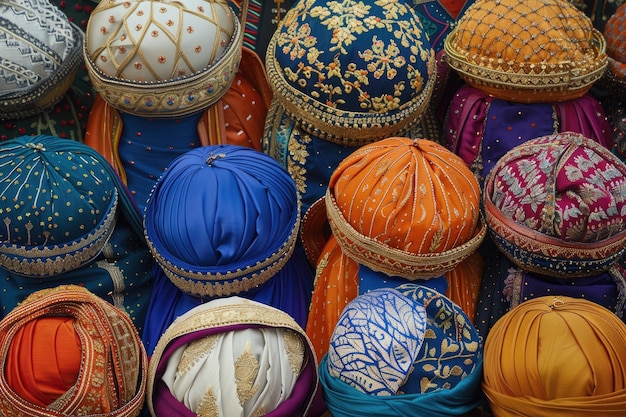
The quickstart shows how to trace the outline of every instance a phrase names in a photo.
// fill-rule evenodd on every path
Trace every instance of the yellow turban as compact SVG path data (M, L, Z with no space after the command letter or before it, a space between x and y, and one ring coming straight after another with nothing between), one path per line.
M576 416L626 416L626 325L614 314L600 305L584 299L578 299L562 296L544 296L527 301L517 306L496 322L486 339L484 353L483 389L489 401L493 414L497 417L520 416L571 417Z

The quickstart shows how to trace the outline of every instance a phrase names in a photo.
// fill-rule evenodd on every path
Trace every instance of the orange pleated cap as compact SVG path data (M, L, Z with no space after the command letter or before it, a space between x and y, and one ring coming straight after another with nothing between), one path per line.
M73 319L69 317L44 317L29 322L19 329L12 340L8 352L5 373L8 384L16 393L31 403L46 407L62 395L76 383L81 364L81 344L73 327Z
M376 271L409 279L424 279L437 277L452 269L478 247L485 235L485 227L480 218L480 189L477 181L465 163L449 150L431 140L394 137L363 146L342 161L332 174L325 199L331 230L348 256Z
M34 292L4 317L0 323L0 416L27 416L48 417L71 416L134 417L139 414L144 400L147 369L147 356L138 333L130 317L124 312L82 287L74 285L62 285Z
M496 417L527 416L570 417L575 416L617 416L626 415L626 326L615 314L601 306L590 301L562 296L543 296L521 303L497 321L486 338L484 353L483 389L489 401L493 413Z

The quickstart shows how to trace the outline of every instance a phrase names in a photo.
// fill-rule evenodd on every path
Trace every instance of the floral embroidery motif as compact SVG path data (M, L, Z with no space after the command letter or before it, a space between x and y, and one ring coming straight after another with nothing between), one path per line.
M286 329L283 336L285 348L290 366L292 370L295 375L299 375L301 371L303 364L305 352L305 348L304 343L301 337L297 333L292 330Z
M446 297L427 287L414 284L404 284L396 288L399 292L423 305L426 311L427 321L423 345L414 363L414 369L407 381L401 388L403 392L413 393L417 392L426 393L443 389L451 389L474 370L480 356L482 340L462 309Z
M307 192L306 176L307 172L306 163L310 155L307 150L307 146L312 140L310 136L304 132L293 132L297 134L290 136L289 141L288 149L287 168L297 187L299 193L303 195Z
M318 6L314 0L308 0L303 7L304 14L316 19L332 33L328 46L321 44L322 40L312 34L311 26L307 23L300 24L302 17L293 12L285 21L286 30L279 33L276 46L293 61L299 60L296 68L283 68L285 78L303 89L311 91L312 96L331 107L351 106L354 94L360 111L383 112L400 108L407 94L420 91L425 83L420 65L429 60L431 52L430 47L422 42L423 30L415 15L410 15L409 6L399 2L377 1L373 3L382 10L382 15L373 14L371 5L358 1L332 1ZM393 93L382 92L377 96L372 95L371 87L375 85L374 80L385 79L391 83ZM349 55L357 42L366 49L358 52L359 61L346 62L341 56ZM390 34L389 39L382 39L378 34L385 27ZM365 35L372 31L370 39Z
M543 143L534 146L532 155L528 154L521 158L514 156L501 166L494 178L494 189L491 200L504 216L531 229L569 241L592 242L609 237L622 230L622 217L626 212L626 197L624 175L614 165L604 159L593 149L587 147L569 146L565 144L549 146ZM564 188L565 183L570 184Z

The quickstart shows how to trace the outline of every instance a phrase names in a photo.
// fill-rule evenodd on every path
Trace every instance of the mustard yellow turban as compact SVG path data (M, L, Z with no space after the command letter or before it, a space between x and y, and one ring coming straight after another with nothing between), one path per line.
M483 389L489 401L493 414L497 417L523 416L569 417L578 416L626 416L626 326L616 315L600 305L584 299L578 299L562 296L544 296L524 302L513 309L496 322L486 339L484 350L484 360Z

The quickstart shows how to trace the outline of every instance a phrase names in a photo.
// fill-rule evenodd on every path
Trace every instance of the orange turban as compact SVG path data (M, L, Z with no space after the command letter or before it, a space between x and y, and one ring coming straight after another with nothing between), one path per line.
M450 66L470 85L498 99L522 103L556 102L576 99L585 95L596 81L601 78L607 66L606 43L601 33L593 27L592 21L571 2L564 0L478 0L468 7L444 41L444 49Z
M390 277L408 281L438 279L458 267L453 280L459 294L472 293L461 302L465 307L477 298L478 284L471 284L468 280L479 279L480 260L465 261L478 247L485 236L486 228L480 217L480 188L470 170L459 157L431 140L391 137L361 147L345 158L333 172L324 198L310 207L305 216L301 232L303 244L311 261L316 263L316 278L306 330L320 360L326 352L331 335L343 308L360 293L367 291L362 269L367 268L373 272L375 286L395 286L386 281ZM326 216L332 236L323 247L319 241L325 239L325 230L319 216Z
M543 296L524 302L513 309L496 322L485 340L483 387L495 417L526 416L570 417L575 416L626 416L626 325L613 313L598 304L586 300L560 296Z
M0 415L44 417L89 416L133 417L139 414L144 401L147 360L146 354L138 334L128 315L82 287L69 285L34 292L0 321L0 368Z

